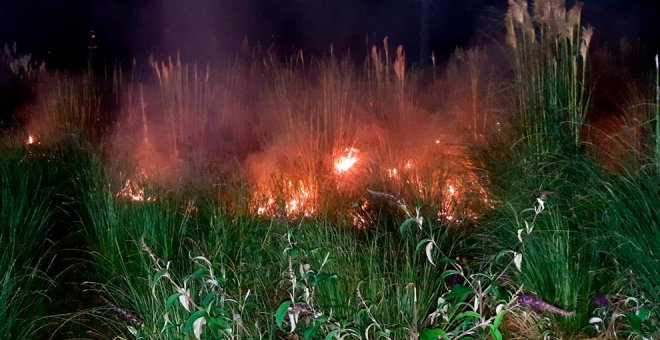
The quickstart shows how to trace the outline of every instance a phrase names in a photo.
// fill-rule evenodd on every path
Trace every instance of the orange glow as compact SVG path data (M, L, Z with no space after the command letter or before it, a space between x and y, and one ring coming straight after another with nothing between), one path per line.
M358 160L356 154L358 150L354 148L345 149L346 154L339 157L335 160L334 165L336 173L340 174L346 172L352 168L356 164Z
M144 189L141 186L130 179L127 179L122 189L116 195L116 197L122 197L135 202L153 201L156 200L152 197L145 197Z
M36 141L36 140L33 135L29 134L27 139L26 142L27 145L31 145L35 143Z
M292 181L287 181L282 193L276 198L272 193L272 189L261 189L254 194L255 204L252 209L260 216L264 216L293 217L298 216L311 217L316 212L315 203L315 196L312 189L310 189L300 181L296 184ZM265 197L268 197L266 202L262 202ZM266 195L262 194L267 191Z
M392 169L387 169L387 174L389 178L394 178L398 176L398 170L395 168L390 168Z

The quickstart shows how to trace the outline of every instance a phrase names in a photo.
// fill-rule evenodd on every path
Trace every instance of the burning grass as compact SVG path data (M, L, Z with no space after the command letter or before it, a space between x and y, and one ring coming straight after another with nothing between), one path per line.
M179 58L151 62L148 74L124 73L119 67L111 77L41 74L47 81L10 149L26 153L13 164L23 166L42 159L50 167L72 171L57 189L76 202L68 204L70 224L83 228L73 234L86 248L85 287L105 306L73 315L70 323L101 323L114 336L156 338L204 337L211 334L242 338L328 335L403 338L467 337L538 336L543 333L566 337L658 334L651 311L658 302L657 257L656 171L658 145L627 145L620 152L633 153L641 166L627 166L622 174L609 173L581 150L586 103L588 49L591 31L580 27L580 6L565 11L563 1L543 1L530 12L525 1L511 1L506 20L515 86L501 87L495 78L507 70L488 71L488 49L459 50L443 77L407 68L403 46L390 51L387 39L370 50L364 69L343 58L311 59L299 54L283 63L269 54L262 60L239 61L225 69L183 63ZM19 209L0 211L14 231L46 231L38 222L54 208L47 205L24 219L27 188L5 185L0 210L16 203ZM629 113L646 120L639 134L658 137L650 122L660 106L657 98L650 110ZM604 294L636 305L594 308L591 297ZM84 157L57 146L70 138ZM45 236L34 235L24 241L25 249ZM12 171L0 173L1 180L13 183ZM51 191L40 189L37 204ZM625 322L604 317L625 314ZM15 335L15 323L5 323ZM621 299L623 293L637 299Z

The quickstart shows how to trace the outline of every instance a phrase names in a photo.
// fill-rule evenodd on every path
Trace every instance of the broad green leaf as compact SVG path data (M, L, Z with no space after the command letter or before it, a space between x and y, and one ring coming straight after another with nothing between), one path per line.
M339 339L340 337L340 331L338 330L334 330L326 335L325 339L328 340L335 339Z
M208 270L205 268L201 268L197 270L191 275L191 280L196 280L208 274Z
M455 285L445 296L446 300L452 299L459 302L464 301L471 292L472 294L472 288L461 285Z
M647 320L650 317L651 311L650 309L646 307L642 307L636 311L636 315L643 321Z
M493 325L489 325L489 330L491 335L494 340L502 340L502 335L498 328Z
M288 313L289 307L290 307L292 303L292 302L288 300L281 303L276 312L276 323L281 330L284 330L283 325L284 320Z
M167 298L166 303L166 310L170 310L176 301L177 301L180 294L179 292L172 294Z
M431 329L427 328L422 330L419 335L419 339L422 340L431 340L444 339L448 340L448 336L445 330L439 328L435 328Z
M205 316L205 312L203 311L194 311L188 318L185 324L184 325L184 332L188 332L192 330L193 324L198 318Z
M495 319L492 325L495 329L499 329L499 327L501 324L506 313L506 310L502 310L497 314Z
M216 291L212 291L207 294L206 294L202 300L201 306L204 308L206 308L214 301L217 296L217 292Z
M318 325L319 326L324 324L328 322L329 321L329 317L326 315L322 315L313 320L314 325Z
M498 282L493 282L490 287L489 291L491 295L495 297L498 300L509 301L510 297L506 290L502 288Z
M401 224L400 229L400 234L403 235L408 228L409 228L411 224L416 223L417 221L415 218L411 217L409 218L408 218Z
M231 329L232 327L230 323L226 320L224 318L216 317L207 317L207 324L211 329L218 330L224 330Z
M640 333L642 332L642 319L638 317L635 313L631 312L625 314L629 321L631 329L639 334Z
M311 326L313 327L309 327L303 334L303 338L306 340L310 340L313 339L320 329L318 326Z

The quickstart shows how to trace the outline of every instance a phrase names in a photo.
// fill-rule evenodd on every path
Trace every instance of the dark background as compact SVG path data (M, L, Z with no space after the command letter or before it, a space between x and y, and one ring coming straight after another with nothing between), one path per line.
M97 34L98 54L105 59L143 58L153 53L158 56L181 54L185 60L220 62L232 59L246 37L253 47L258 41L263 47L273 46L276 51L289 55L302 48L307 55L326 53L332 43L336 53L350 53L361 58L366 55L366 39L380 43L385 35L389 35L391 48L401 43L405 45L409 60L418 60L420 35L420 0L3 0L0 4L0 43L17 43L20 51L46 59L51 67L67 68L85 65L90 29ZM455 47L488 40L504 29L501 19L507 6L506 0L426 0L431 3L429 27L431 48L440 59L448 56ZM660 0L584 0L583 23L589 23L596 27L596 42L616 45L621 38L640 39L650 55L657 53L660 45L660 29L656 23L660 15Z

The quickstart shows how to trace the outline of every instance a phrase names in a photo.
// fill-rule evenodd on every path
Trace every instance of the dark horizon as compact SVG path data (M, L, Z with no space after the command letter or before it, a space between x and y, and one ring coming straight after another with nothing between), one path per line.
M99 1L65 0L54 2L46 0L9 0L0 5L0 43L17 43L20 51L44 58L54 67L75 67L86 64L90 30L95 32L100 55L106 59L142 58L152 54L159 56L172 55L180 52L184 59L211 62L233 59L245 38L253 45L258 43L265 47L273 46L277 52L290 55L301 48L307 55L327 52L332 44L335 52L343 54L350 50L353 56L367 55L366 44L380 43L388 35L391 48L403 43L410 61L419 62L420 34L420 0L336 0L331 2L319 0L190 0L103 0ZM428 40L432 51L443 61L456 47L482 43L504 29L501 19L507 5L507 0L427 0L431 5ZM595 26L597 43L614 46L623 38L640 41L648 50L649 55L659 53L660 33L655 22L660 13L658 1L585 0L583 23Z

